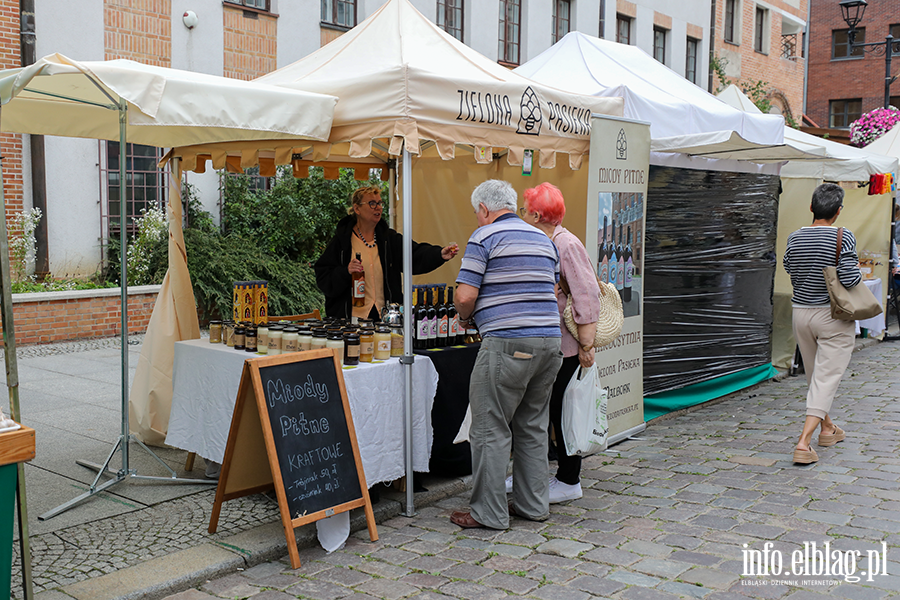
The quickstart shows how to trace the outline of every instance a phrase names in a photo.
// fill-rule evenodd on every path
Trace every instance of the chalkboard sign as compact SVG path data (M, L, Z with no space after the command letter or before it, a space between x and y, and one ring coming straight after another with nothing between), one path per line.
M294 531L295 527L359 507L365 510L370 537L374 542L378 537L339 360L332 349L294 353L245 361L209 529L212 534L216 530L222 502L275 488L293 569L300 566ZM271 469L260 468L267 463Z
M349 433L336 374L331 357L259 368L259 372L290 514L295 517L324 510L362 497Z

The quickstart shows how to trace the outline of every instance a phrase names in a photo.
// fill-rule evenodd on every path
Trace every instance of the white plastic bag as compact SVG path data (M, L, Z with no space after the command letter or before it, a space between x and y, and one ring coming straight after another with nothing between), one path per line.
M562 426L566 452L570 456L587 456L606 450L608 429L607 412L607 390L602 388L596 363L587 369L579 367L573 375L564 393L562 409Z
M466 412L463 423L462 423L458 432L452 444L458 444L469 441L469 433L472 421L472 414L471 405L469 405Z

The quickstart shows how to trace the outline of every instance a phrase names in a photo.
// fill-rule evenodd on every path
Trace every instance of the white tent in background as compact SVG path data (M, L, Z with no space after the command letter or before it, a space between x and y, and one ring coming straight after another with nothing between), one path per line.
M900 159L900 125L895 125L892 129L871 143L864 147L864 151L876 153L890 157Z
M786 143L799 148L810 147L824 147L826 160L818 160L790 161L781 168L781 178L807 178L831 181L867 181L870 175L878 173L897 172L897 155L893 158L880 154L870 146L864 149L860 149L820 138L789 127L784 128L784 138ZM763 114L741 90L732 84L718 94L718 98L732 106L749 114Z
M654 59L640 48L601 39L578 32L572 32L544 52L513 71L547 85L577 93L603 97L623 97L625 101L625 117L650 122L652 163L697 168L728 170L736 165L721 162L725 159L762 163L809 157L804 151L784 146L784 122L781 116L746 112L729 106ZM686 154L673 164L673 156L660 156L660 152ZM716 160L717 165L706 161L690 161L689 157L703 157ZM772 166L767 172L777 173L777 166Z

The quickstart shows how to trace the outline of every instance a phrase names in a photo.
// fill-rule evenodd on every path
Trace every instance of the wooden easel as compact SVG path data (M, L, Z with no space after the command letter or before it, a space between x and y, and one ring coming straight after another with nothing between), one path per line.
M209 533L216 533L222 502L275 488L292 567L299 568L300 562L294 529L303 525L360 507L364 507L370 539L376 542L378 535L342 374L340 363L334 350L324 349L246 360L244 366L209 527ZM283 449L278 443L270 421L269 408L260 372L266 368L305 362L320 359L320 364L334 368L337 388L330 391L339 393L342 409L339 413L332 409L331 416L340 415L344 421L337 426L346 426L352 450L352 455L360 491L360 497L307 514L305 510L292 516L282 474L282 467L286 458L278 453ZM318 407L306 406L307 411Z

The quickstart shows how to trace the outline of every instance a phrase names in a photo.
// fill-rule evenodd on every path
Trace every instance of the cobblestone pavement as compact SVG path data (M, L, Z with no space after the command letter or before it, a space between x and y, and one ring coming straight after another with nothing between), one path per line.
M448 521L451 511L468 506L466 493L421 509L415 518L397 517L379 525L380 540L371 544L364 531L355 533L344 549L328 555L320 548L301 550L302 567L291 571L286 558L253 567L168 597L172 600L252 597L256 600L406 598L425 600L450 597L471 600L523 596L545 600L705 598L711 600L752 597L809 600L817 598L877 599L900 596L900 476L897 347L885 342L855 354L831 414L847 432L847 440L834 447L819 449L820 463L797 467L789 461L805 410L805 382L800 377L771 382L683 415L653 423L639 439L620 443L609 454L586 458L583 471L584 498L565 505L554 505L550 519L542 524L514 518L508 531L462 530ZM768 570L768 575L744 575L748 556L755 557L751 568ZM871 575L876 567L885 572L880 553L886 548L887 575ZM825 560L804 559L804 551L812 558L828 543ZM830 570L815 576L824 561Z
M254 495L224 503L217 534L208 534L207 529L215 494L215 488L144 509L53 532L31 537L33 586L36 593L106 574L181 550L193 547L208 541L221 539L266 523L278 520L278 506L265 495ZM18 544L14 544L13 582L21 582L21 568L18 552ZM22 591L14 586L12 598L19 598Z

